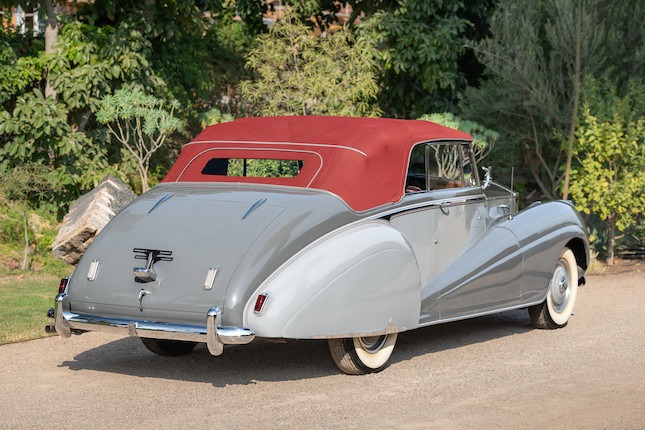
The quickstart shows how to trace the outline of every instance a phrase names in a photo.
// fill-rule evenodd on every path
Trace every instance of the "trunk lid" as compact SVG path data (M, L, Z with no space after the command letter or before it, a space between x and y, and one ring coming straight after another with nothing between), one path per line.
M205 187L179 187L159 186L139 198L112 220L91 245L79 264L69 286L72 311L118 317L134 317L162 321L204 322L206 313L212 305L222 306L229 281L248 250L274 220L284 211L285 207L267 201L266 194L258 191L231 192ZM142 259L147 251L166 251L172 254L162 254L163 258L153 264L156 280L148 282L137 282L133 273L134 267L146 267L147 260ZM217 273L211 289L204 286L210 269L216 269ZM92 261L99 261L95 280L89 280Z

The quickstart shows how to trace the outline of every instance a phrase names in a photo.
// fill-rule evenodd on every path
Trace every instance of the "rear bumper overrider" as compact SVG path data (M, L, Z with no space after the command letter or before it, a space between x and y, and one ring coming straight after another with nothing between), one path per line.
M46 331L50 333L56 332L63 337L69 337L73 334L78 334L88 331L100 331L129 336L135 336L145 338L199 342L206 343L211 354L216 356L222 354L224 345L240 345L250 343L255 337L253 331L247 328L216 326L221 313L220 307L214 306L207 312L205 325L195 325L154 322L142 320L103 317L91 315L78 314L63 310L63 302L67 297L66 292L56 295L55 302L55 307L49 311L48 315L52 324L46 326Z

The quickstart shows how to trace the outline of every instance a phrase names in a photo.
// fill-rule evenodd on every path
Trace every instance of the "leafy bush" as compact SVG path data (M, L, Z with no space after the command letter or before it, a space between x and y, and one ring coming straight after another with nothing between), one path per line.
M587 90L578 130L575 150L580 165L572 170L571 195L580 211L589 214L596 214L606 225L608 233L607 242L607 258L609 264L613 264L615 242L620 236L616 232L625 232L642 222L645 211L645 120L643 116L645 85L636 81L631 81L623 96L619 96L615 88L607 82L588 79L585 84Z
M251 50L247 56L247 67L256 74L256 79L242 82L241 91L244 98L250 103L255 114L268 116L283 115L328 115L351 116L378 116L380 112L376 105L377 86L376 79L376 47L365 40L357 40L347 27L325 37L318 37L312 34L307 26L292 19L285 19L274 24L268 33L257 37L257 47Z

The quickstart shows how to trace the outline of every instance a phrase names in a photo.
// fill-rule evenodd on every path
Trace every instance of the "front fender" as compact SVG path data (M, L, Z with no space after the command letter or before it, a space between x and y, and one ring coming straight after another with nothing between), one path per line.
M400 233L386 221L379 220L361 223L335 231L313 243L294 256L268 278L254 293L245 306L244 319L245 325L255 332L258 337L277 338L331 338L397 332L417 327L420 308L420 275L412 249ZM263 293L268 297L261 314L254 313L256 298Z
M563 201L554 201L548 203L532 206L522 211L510 221L506 222L505 226L514 233L517 238L524 257L524 264L527 269L524 274L522 285L522 302L527 304L538 302L545 299L548 289L550 279L557 261L565 247L572 247L580 267L580 276L583 276L589 260L589 246L584 224L579 214L570 203Z

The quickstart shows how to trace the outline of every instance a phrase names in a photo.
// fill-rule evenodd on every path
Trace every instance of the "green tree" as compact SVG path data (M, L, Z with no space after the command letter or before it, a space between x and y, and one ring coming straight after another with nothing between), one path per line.
M378 89L375 74L375 48L367 42L356 40L348 27L323 37L318 37L311 33L308 27L292 19L286 19L273 25L268 33L258 36L256 48L252 49L247 56L247 67L255 73L255 79L241 82L242 97L249 102L254 113L261 115L316 115L375 116L380 113L375 104Z
M25 57L19 58L9 42L10 38L19 39L23 39L23 36L16 34L6 34L7 40L0 39L0 106L10 101L13 95L21 92L33 82L40 79L42 74L42 69L38 63L31 57Z
M229 159L228 170L228 176L264 177L280 178L283 177L294 177L299 173L300 169L298 160L281 160L259 159Z
M468 40L477 41L487 34L487 22L494 0L479 0L466 2L459 0L384 0L370 1L352 0L345 2L330 0L283 0L282 4L286 7L292 19L307 26L314 33L326 37L344 24L362 42L378 47L376 71L379 88L378 103L387 116L414 118L424 113L445 110L457 112L457 102L467 83L475 84L479 81L483 68L466 44ZM250 22L248 12L252 9L245 8L252 0L230 1L243 10L242 20ZM340 16L341 9L346 3L352 7L351 16ZM256 20L261 17L261 9L256 7L251 14Z
M115 1L96 1L79 4L78 18L84 22L98 27L127 25L133 31L138 31L151 47L145 54L151 68L164 84L145 89L167 101L176 100L183 106L182 112L176 112L186 123L191 135L199 131L198 113L216 106L225 113L239 114L240 104L236 86L242 80L248 78L250 74L244 70L244 54L252 47L254 38L264 27L262 20L263 2L255 0L190 0L146 1L119 0Z
M455 0L396 0L376 2L353 2L357 13L364 11L366 15L358 26L359 36L377 44L380 55L379 81L381 88L379 98L382 108L388 116L415 118L428 112L456 111L458 98L465 88L468 81L477 82L482 66L472 59L472 51L466 48L467 42L479 40L485 33L487 26L487 17L493 1L483 0L466 2Z
M577 131L577 143L575 147L575 154L579 159L579 166L572 170L571 194L579 210L596 214L606 223L608 232L607 257L609 265L613 264L616 230L625 231L642 221L645 208L645 84L632 80L627 87L627 92L622 98L618 95L615 87L605 81L600 82L590 79L587 83L587 95L580 117L580 126Z
M42 200L51 189L51 184L48 178L48 170L40 164L27 164L13 169L0 168L0 205L7 206L2 208L8 217L17 213L19 220L8 220L15 227L21 231L23 245L23 260L21 264L21 270L27 270L29 266L31 247L35 239L30 229L29 215L33 209Z
M56 55L57 51L56 45L58 40L59 30L59 21L55 12L56 6L65 3L51 0L0 0L0 6L8 9L19 6L26 10L31 9L37 10L43 13L45 25L44 34L44 56L50 56ZM57 97L57 93L48 76L45 68L45 88L44 92L46 97Z
M129 151L136 163L141 182L142 192L146 192L149 188L148 175L152 155L163 145L170 134L183 128L182 122L174 116L174 112L179 108L179 103L175 101L166 106L163 101L153 96L145 94L139 87L131 89L122 89L104 97L97 117L98 121L107 126L112 136Z
M588 0L545 0L541 2L520 3L508 0L503 0L498 3L490 24L491 36L474 46L479 59L485 64L488 80L478 88L470 88L462 105L465 116L489 125L493 125L502 133L504 142L517 147L508 149L515 152L514 164L525 168L543 194L549 198L557 198L563 180L569 170L578 108L580 78L584 74L598 75L606 70L607 62L605 43L609 23L605 22L598 3Z
M168 104L177 99L184 108L174 114L188 125L185 136L172 136L170 144L159 150L152 161L151 175L163 175L179 145L200 129L199 113L218 107L225 115L231 112L239 114L241 103L235 84L251 74L244 71L244 54L252 45L255 34L246 23L235 19L235 11L224 6L246 3L250 11L256 2L250 0L148 1L144 2L128 0L74 2L74 10L56 18L62 25L53 53L45 53L45 35L22 34L2 26L0 33L0 165L12 167L31 161L47 165L57 185L51 199L65 205L93 186L107 174L114 174L137 188L136 161L122 145L110 145L110 132L95 117L103 97L119 89L136 85ZM55 0L0 0L2 5L42 6L46 1L57 4ZM47 97L48 86L55 91L56 97Z
M338 25L338 18L337 13L339 13L343 2L339 2L334 0L286 0L282 2L292 16L296 17L303 23L316 27L323 33L330 31L332 26Z
M201 128L205 128L211 125L229 122L234 120L233 116L229 114L223 114L218 108L212 108L208 110L199 114L200 124Z
M645 25L645 3L637 0L613 0L606 2L599 2L599 15L606 24L606 35L604 52L607 57L604 76L610 79L616 86L617 90L625 91L631 79L638 76L642 79L645 66Z
M39 163L47 167L57 186L49 198L64 205L95 185L107 174L115 174L125 180L125 174L119 171L122 155L107 144L106 134L96 127L93 115L97 110L102 97L129 80L143 81L154 87L160 83L151 70L145 56L151 47L140 34L125 25L118 28L108 26L99 27L73 22L64 26L59 36L55 54L47 55L40 51L27 51L27 55L18 58L16 49L5 56L6 61L0 76L9 76L5 87L13 91L3 98L6 110L0 112L0 165L15 167L25 163ZM45 96L41 72L48 69L49 82L60 97ZM5 51L11 44L5 40Z
M429 121L470 134L473 138L473 147L476 159L478 163L484 159L493 149L499 137L499 133L493 130L491 130L476 122L464 119L452 113L440 113L424 115L418 119Z

